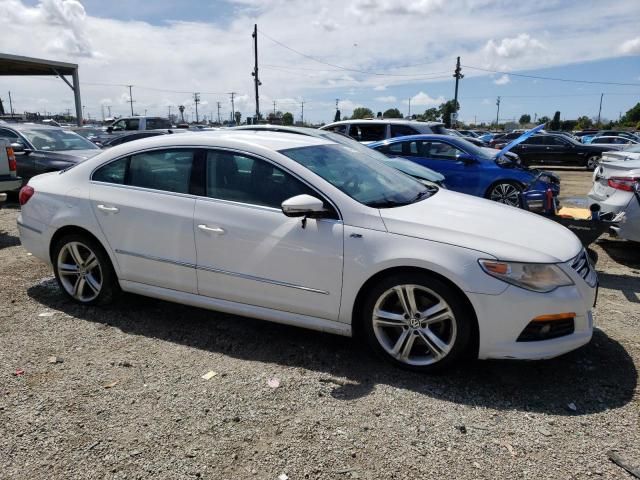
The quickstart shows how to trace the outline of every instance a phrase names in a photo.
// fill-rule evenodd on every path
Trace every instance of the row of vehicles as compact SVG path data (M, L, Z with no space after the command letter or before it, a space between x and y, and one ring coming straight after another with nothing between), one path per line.
M123 291L239 315L269 320L364 339L373 351L400 367L426 372L444 368L465 357L487 358L538 359L554 357L584 345L592 337L597 275L585 250L574 233L545 217L483 198L462 194L402 172L392 164L405 159L387 156L344 135L326 130L273 131L267 127L157 136L115 146L62 171L35 176L21 189L18 227L23 247L51 266L63 294L82 305L109 304ZM430 146L449 137L434 132L416 136Z

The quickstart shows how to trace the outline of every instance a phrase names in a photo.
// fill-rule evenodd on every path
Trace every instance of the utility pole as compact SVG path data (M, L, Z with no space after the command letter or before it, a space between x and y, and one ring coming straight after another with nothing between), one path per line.
M276 102L274 99L273 104L273 116L275 119L276 115Z
M603 100L604 93L601 94L599 109L597 124L600 125L601 119L602 99Z
M221 104L218 100L217 105L217 110L218 124L221 125L221 121L220 112Z
M101 112L102 120L104 123L105 119L104 108L104 104L101 104Z
M453 77L456 79L455 83L454 106L454 110L457 114L458 110L458 92L459 80L461 80L465 76L461 73L461 69L460 58L458 55L457 59L456 66Z
M257 24L254 24L254 30L252 36L254 40L254 71L251 73L254 78L255 96L256 106L255 110L256 122L258 122L260 117L259 106L259 87L261 84L258 74L258 49L257 28ZM235 115L234 118L235 121Z
M230 92L231 99L232 113L232 122L235 122L235 113L234 98L236 94L236 92Z
M185 108L184 105L179 105L178 108L181 116L181 120L183 124L185 122L184 113Z
M410 120L411 116L411 97L409 97L408 102L408 117Z
M111 106L109 105L107 105L108 113L109 118L112 118L111 111Z
M304 125L304 105L305 103L303 99L301 101L301 124Z
M199 101L200 103L200 94L197 92L196 91L193 95L195 106L196 119L196 123L199 123L198 106Z
M85 108L86 108L83 104L82 109L82 119L84 123L85 112ZM46 112L45 113L46 115Z
M130 94L129 97L130 97L129 101L131 110L131 114L132 116L134 115L133 106L134 101L132 95L132 85L128 85L129 90Z
M170 122L171 120L171 107L169 104L168 109L168 118Z
M501 97L499 96L498 95L496 103L497 107L496 123L496 127L498 126L499 122L499 111L500 109Z
M14 112L12 104L12 101L11 92L10 91L8 92L10 107L10 111L11 117L13 120Z

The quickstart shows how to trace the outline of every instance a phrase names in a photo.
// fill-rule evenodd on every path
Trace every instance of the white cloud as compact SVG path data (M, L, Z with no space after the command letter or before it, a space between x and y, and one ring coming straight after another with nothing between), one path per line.
M546 47L538 40L525 33L522 33L515 37L511 38L503 38L500 42L490 39L486 44L484 48L485 52L491 56L494 56L506 59L516 58L527 55L530 55L545 49Z
M406 92L431 91L433 96L419 94L411 101L436 106L444 100L429 86L436 82L452 81L450 73L428 79L429 73L450 72L456 56L461 55L464 64L504 71L530 70L609 58L614 54L634 52L638 26L627 20L637 14L637 0L597 2L590 6L590 18L607 18L586 29L583 17L575 15L575 4L553 0L541 0L545 6L517 1L505 12L503 0L463 0L454 3L441 0L394 1L390 0L323 0L320 4L303 0L234 0L225 22L185 22L176 17L157 23L109 18L102 2L75 0L0 0L0 16L3 20L2 52L79 63L82 101L93 117L99 116L105 98L112 107L112 114L129 114L128 89L120 85L133 84L134 110L166 115L168 106L191 105L193 92L201 92L205 113L217 115L216 102L222 102L221 115L226 118L231 109L229 92L237 92L235 106L245 116L255 109L251 71L253 60L251 33L256 22L263 33L259 37L261 96L261 111L269 111L270 99L305 98L305 118L323 122L333 118L336 98L349 98L352 103L341 105L346 114L355 105L371 105L377 95L407 99ZM16 111L39 111L39 99L48 98L47 111L66 111L74 95L59 78L0 77L0 92L11 90ZM357 71L343 70L305 58L268 39L265 35L323 62L343 66ZM466 81L487 73L463 67ZM392 72L395 76L373 75L361 72ZM417 66L391 69L390 64Z
M391 95L392 96L389 96L375 97L374 100L383 103L393 103L397 102L397 98L396 97Z
M626 41L621 45L619 49L622 54L627 55L640 55L640 37L637 37Z
M496 85L505 85L509 83L510 83L510 79L509 75L505 74L504 74L492 82Z
M440 96L436 98L431 97L426 93L421 91L411 98L411 106L438 106L446 101L444 97ZM401 103L408 104L408 100L405 100Z
M491 101L487 98L483 98L483 99L481 103L481 104L486 105L487 105L491 104Z

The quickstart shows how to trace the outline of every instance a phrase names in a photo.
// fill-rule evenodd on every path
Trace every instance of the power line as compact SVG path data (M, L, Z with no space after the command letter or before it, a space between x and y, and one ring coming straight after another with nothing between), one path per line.
M466 65L462 65L463 67L475 70L487 72L494 73L509 75L520 77L537 79L555 81L574 83L593 84L609 85L626 86L636 86L640 87L640 84L636 83L607 82L602 81L598 81L582 80L558 78L515 73L488 69L477 67L470 66Z
M268 39L284 48L289 50L305 58L309 59L318 63L333 67L342 70L371 75L382 76L388 76L408 77L422 76L419 74L398 74L375 72L352 68L346 67L328 62L324 61L295 49L273 38L259 29L259 33Z

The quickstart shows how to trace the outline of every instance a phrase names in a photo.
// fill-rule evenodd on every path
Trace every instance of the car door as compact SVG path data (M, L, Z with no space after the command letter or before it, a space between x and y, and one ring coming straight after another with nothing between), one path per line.
M201 295L288 312L334 320L338 317L342 285L343 251L343 225L333 207L318 193L294 176L264 159L226 150L209 150L206 154L204 195L195 202L195 228L197 255L198 290ZM335 218L308 219L305 227L300 218L287 218L280 210L281 201L300 194L309 194L325 200L326 207L332 210Z
M177 148L145 151L113 161L96 170L92 175L90 196L91 206L102 231L119 265L120 279L190 293L197 293L196 256L193 222L195 196L190 193L194 158L201 153L196 149Z
M544 146L542 145L544 141L543 137L534 135L523 142L515 146L512 151L517 154L525 165L529 165L537 163L544 163L544 156L542 155Z
M480 170L481 164L477 162L470 162L461 160L461 155L466 153L451 143L438 140L432 140L430 141L415 141L415 148L412 144L409 149L409 156L406 157L445 176L445 183L449 189L460 192L475 195L480 195L484 193L480 187L481 180L480 175Z

